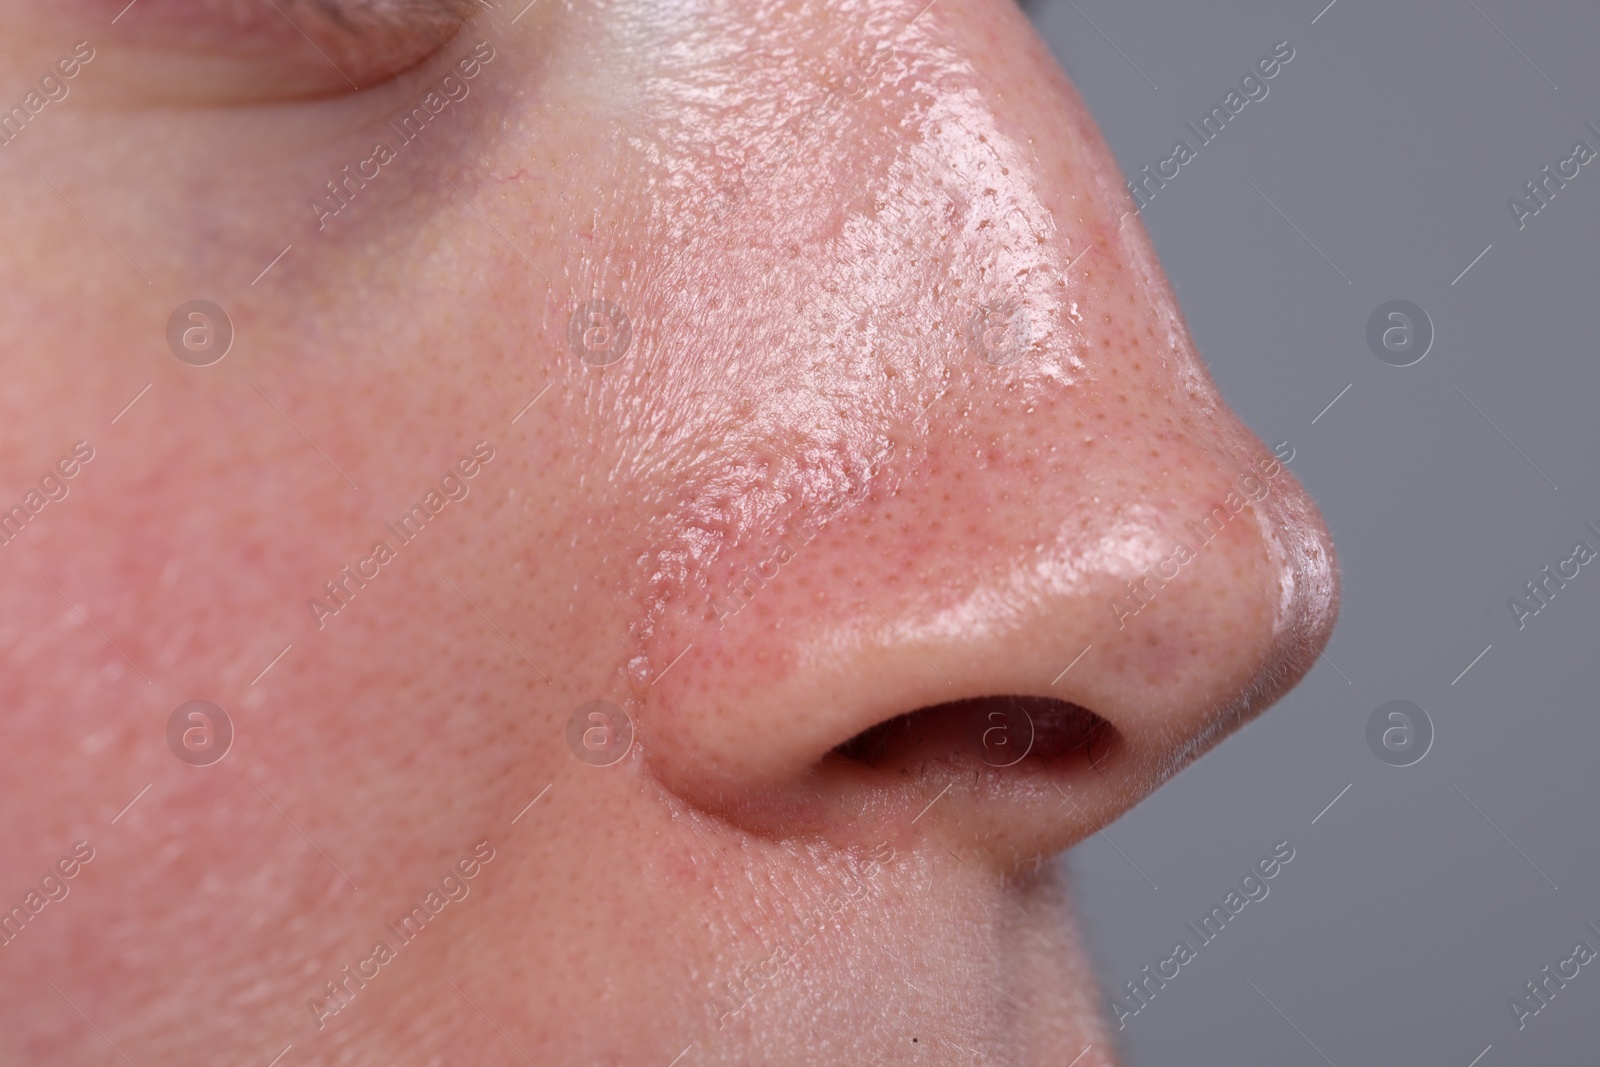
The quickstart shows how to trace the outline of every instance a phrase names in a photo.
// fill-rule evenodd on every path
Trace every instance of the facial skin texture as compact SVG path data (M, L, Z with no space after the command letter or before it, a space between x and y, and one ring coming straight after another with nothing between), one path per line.
M0 900L18 901L82 839L95 858L0 951L0 1063L156 1063L328 1064L874 1064L951 1062L1112 1064L1115 1054L1054 854L1103 826L1299 679L1332 629L1338 588L1331 547L1312 504L1216 395L1094 123L1009 0L783 2L603 0L484 8L428 58L270 31L230 35L226 4L72 5L5 0L0 101L18 100L81 39L96 55L0 154L0 467L8 507L83 440L95 454L0 552L0 679L9 734L0 767ZM237 334L225 359L200 368L175 359L165 337L172 309L199 297L224 306ZM636 740L614 766L581 763L565 739L573 709L600 698L627 709ZM191 767L167 747L168 716L194 698L223 706L236 733L223 761ZM1038 751L1003 769L971 742L1001 696L1036 697ZM332 1012L329 989L430 892L452 894L420 934ZM623 359L601 368L573 353L568 319L591 299L626 310L632 337ZM387 530L481 441L493 453L408 544ZM492 55L408 145L387 123L424 100L483 41ZM328 218L308 206L382 140L394 154ZM1125 618L1111 604L1182 540L1194 555ZM395 551L333 614L307 606L368 557L381 539ZM1250 497L1205 545L1188 531L1235 493ZM494 852L459 893L440 884L484 840ZM832 751L877 725L932 707L851 751Z

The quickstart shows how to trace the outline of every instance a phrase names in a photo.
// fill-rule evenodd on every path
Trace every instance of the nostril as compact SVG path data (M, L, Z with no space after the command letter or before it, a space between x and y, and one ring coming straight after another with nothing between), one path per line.
M940 762L1062 772L1081 766L1101 770L1122 748L1122 736L1105 718L1079 705L1047 697L1007 695L967 699L924 707L879 723L833 748L824 764L854 763L878 771L902 772Z
M1121 812L1129 773L1137 773L1140 735L1083 705L1049 697L1004 693L927 705L898 715L868 703L824 702L814 716L825 726L828 712L838 709L868 727L827 748L782 735L757 750L757 739L727 748L729 753L774 752L786 758L763 764L690 760L654 752L664 786L705 813L745 832L774 839L825 842L839 848L871 848L884 842L910 849L933 833L948 842L972 844L1003 865L1062 850ZM797 726L811 726L805 717L795 716ZM657 736L673 739L670 725Z

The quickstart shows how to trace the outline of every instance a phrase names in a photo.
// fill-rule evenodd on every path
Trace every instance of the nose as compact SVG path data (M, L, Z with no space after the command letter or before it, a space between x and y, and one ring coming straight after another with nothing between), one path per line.
M691 803L756 833L854 843L931 841L1013 865L1067 846L1115 817L1272 700L1310 667L1334 624L1338 570L1321 520L1291 473L1293 442L1267 449L1228 410L1212 387L1110 158L1082 108L1011 4L948 4L887 33L883 16L838 29L843 54L871 56L847 91L814 105L798 138L764 137L762 157L741 149L740 196L694 237L703 253L740 268L686 278L654 300L656 358L629 383L648 393L654 366L678 375L653 384L694 411L680 414L682 496L647 551L657 582L636 626L633 702L645 764L663 785ZM742 332L696 325L682 308L742 308ZM779 205L786 234L767 233Z
M669 628L673 640L658 644L640 710L650 768L678 794L755 832L864 845L923 837L1016 863L1066 847L1109 822L1272 700L1309 668L1333 625L1337 570L1321 524L1281 459L1262 448L1228 459L1197 437L1160 434L1160 448L1148 447L1154 427L1096 410L1123 437L1119 452L1070 397L1077 387L1035 397L1031 413L994 406L988 418L1014 424L1007 430L939 428L938 461L910 446L834 515L789 527L774 543L736 554L703 589L706 610ZM1217 436L1240 433L1216 414L1206 424Z

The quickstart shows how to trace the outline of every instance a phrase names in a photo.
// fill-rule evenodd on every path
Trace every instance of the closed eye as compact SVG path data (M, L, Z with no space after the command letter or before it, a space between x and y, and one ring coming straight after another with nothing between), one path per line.
M213 103L259 103L339 96L373 88L429 60L475 17L496 18L492 0L135 0L76 0L116 16L113 31L120 46L117 66L132 95L154 102Z

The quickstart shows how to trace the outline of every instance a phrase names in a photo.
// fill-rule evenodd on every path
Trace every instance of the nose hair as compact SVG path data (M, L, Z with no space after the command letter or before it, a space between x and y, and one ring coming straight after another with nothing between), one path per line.
M1072 444L1037 462L1038 432L960 433L962 446L985 439L986 485L947 461L927 458L889 493L760 560L752 557L710 612L672 629L684 659L646 688L640 708L648 764L661 781L687 799L753 831L862 844L929 837L1015 862L1063 848L1110 821L1276 696L1308 669L1331 629L1337 596L1336 567L1319 518L1285 466L1224 414L1177 432L1178 417L1125 398L1116 402L1050 382L1028 399L1033 424ZM980 423L1007 422L1003 400ZM1125 439L1119 447L1096 422Z

